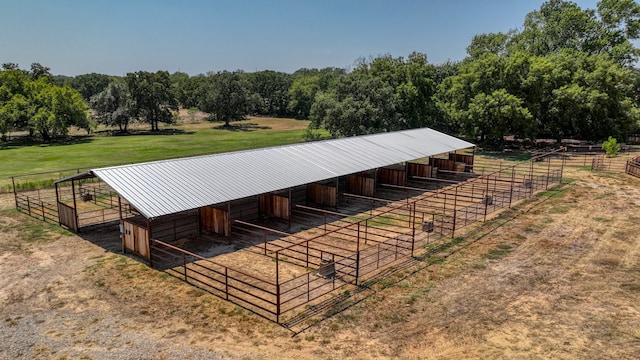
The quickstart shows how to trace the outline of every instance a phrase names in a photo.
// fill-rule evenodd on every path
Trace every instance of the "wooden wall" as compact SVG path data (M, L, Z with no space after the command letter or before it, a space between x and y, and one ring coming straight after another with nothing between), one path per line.
M433 166L424 164L414 163L408 163L407 170L409 178L413 176L426 178L437 177L437 168Z
M337 207L338 193L336 187L327 185L314 183L315 184L309 184L305 187L307 188L306 195L308 201L316 203L322 205Z
M384 168L380 168L378 171L378 182L382 184L386 184L402 186L406 186L406 175L407 175L405 170Z
M348 175L347 178L347 192L353 194L373 197L375 194L375 189L376 185L375 182L375 178L366 177L355 175Z
M229 213L225 210L208 206L199 209L200 225L202 229L206 229L215 233L220 234L226 236L230 236L230 224Z
M78 231L76 212L74 208L58 201L58 216L60 224L66 226L73 231L76 232Z
M123 231L123 237L124 247L128 250L132 251L148 259L150 258L149 253L149 245L148 232L147 228L137 224L124 220L122 221Z
M456 163L454 160L438 158L430 158L429 161L429 165L436 167L440 170L451 171L456 171Z
M260 214L267 216L281 218L286 220L290 220L290 201L288 197L272 194L260 194Z

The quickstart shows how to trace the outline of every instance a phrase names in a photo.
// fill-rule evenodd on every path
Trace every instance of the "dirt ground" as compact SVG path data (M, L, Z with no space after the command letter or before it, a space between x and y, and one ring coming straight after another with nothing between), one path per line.
M575 167L565 170L566 185L530 199L480 226L471 227L451 242L374 285L346 310L305 323L310 327L297 334L261 318L119 253L114 243L96 236L84 239L52 225L44 225L12 210L13 200L9 194L0 198L0 359L224 359L460 359L491 358L632 359L640 352L640 180L623 174L595 173Z

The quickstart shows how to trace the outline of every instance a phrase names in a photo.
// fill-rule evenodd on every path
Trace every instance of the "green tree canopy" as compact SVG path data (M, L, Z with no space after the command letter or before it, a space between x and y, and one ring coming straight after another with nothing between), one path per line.
M223 121L228 128L230 125L230 121L242 120L247 113L249 102L249 94L248 90L249 84L239 71L234 72L222 71L217 73L209 73L207 77L207 81L201 89L199 108L203 111L209 113L213 121Z
M106 89L99 93L92 96L90 100L91 107L94 111L94 119L99 123L108 126L117 126L121 132L126 132L132 113L132 99L128 89L126 83L119 81L117 82L112 82L107 85Z
M152 130L158 130L158 123L172 123L173 119L172 112L178 110L178 101L173 91L169 73L166 71L158 71L154 73L143 71L139 71L134 73L128 73L126 77L126 81L133 101L131 109L133 115L150 124Z

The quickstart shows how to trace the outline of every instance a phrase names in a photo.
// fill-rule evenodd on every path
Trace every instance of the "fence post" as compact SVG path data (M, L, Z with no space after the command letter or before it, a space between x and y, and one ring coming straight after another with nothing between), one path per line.
M264 248L264 254L266 257L267 253L267 236L266 231L263 231Z
M549 186L550 168L551 160L551 156L548 156L547 159L548 166L547 167L546 181L545 190L548 190Z
M225 296L226 300L229 300L229 296L228 279L228 267L225 266Z
M41 209L42 213L43 221L46 221L45 212L44 203L45 202L41 201Z
M30 199L27 195L26 199L27 197L27 207L29 216L31 216L31 208L30 203Z
M455 190L454 205L453 223L452 226L452 239L455 235L456 226L457 216L457 204L458 192L459 186L456 186Z
M360 222L358 222L357 225L357 241L356 260L356 268L355 281L355 285L357 285L358 284L359 272L360 250Z
M276 280L276 323L279 323L279 319L281 306L280 292L279 273L279 250L275 251L276 257L276 270L275 268L276 274L275 273Z
M513 191L515 183L515 166L513 166L511 170L512 172L512 174L510 186L510 193L509 204L509 208L511 208L512 201L513 195Z
M17 191L15 183L15 177L12 176L11 178L12 180L12 187L14 195L14 199L16 206L16 210L18 207L18 202Z
M185 281L187 283L189 283L187 273L187 269L186 254L184 253L182 253L183 257L183 265Z
M485 205L484 218L483 222L487 222L486 221L488 206L488 201L484 201ZM486 181L486 186L484 198L485 198L488 196L489 182L487 178Z

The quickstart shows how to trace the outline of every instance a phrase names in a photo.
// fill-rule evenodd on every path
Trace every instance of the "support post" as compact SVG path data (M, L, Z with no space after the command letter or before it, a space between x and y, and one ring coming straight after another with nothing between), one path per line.
M147 220L147 237L149 253L149 265L152 269L153 268L152 249L151 243L152 235L152 229L151 222L148 218Z
M291 230L292 216L292 190L293 189L289 188L288 193L288 229Z
M335 209L336 213L338 211L339 199L339 177L336 177L336 194Z
M120 229L120 234L122 246L122 254L126 253L125 241L124 232L124 226L122 212L122 207L121 198L118 194L118 207L119 211Z
M77 231L78 232L80 232L78 216L78 212L77 205L75 189L75 181L72 179L71 183L72 187L73 204L74 208L75 218L75 223Z
M58 224L61 225L59 211L59 206L58 204L60 203L59 194L58 183L55 183L56 202L56 208L58 211Z

